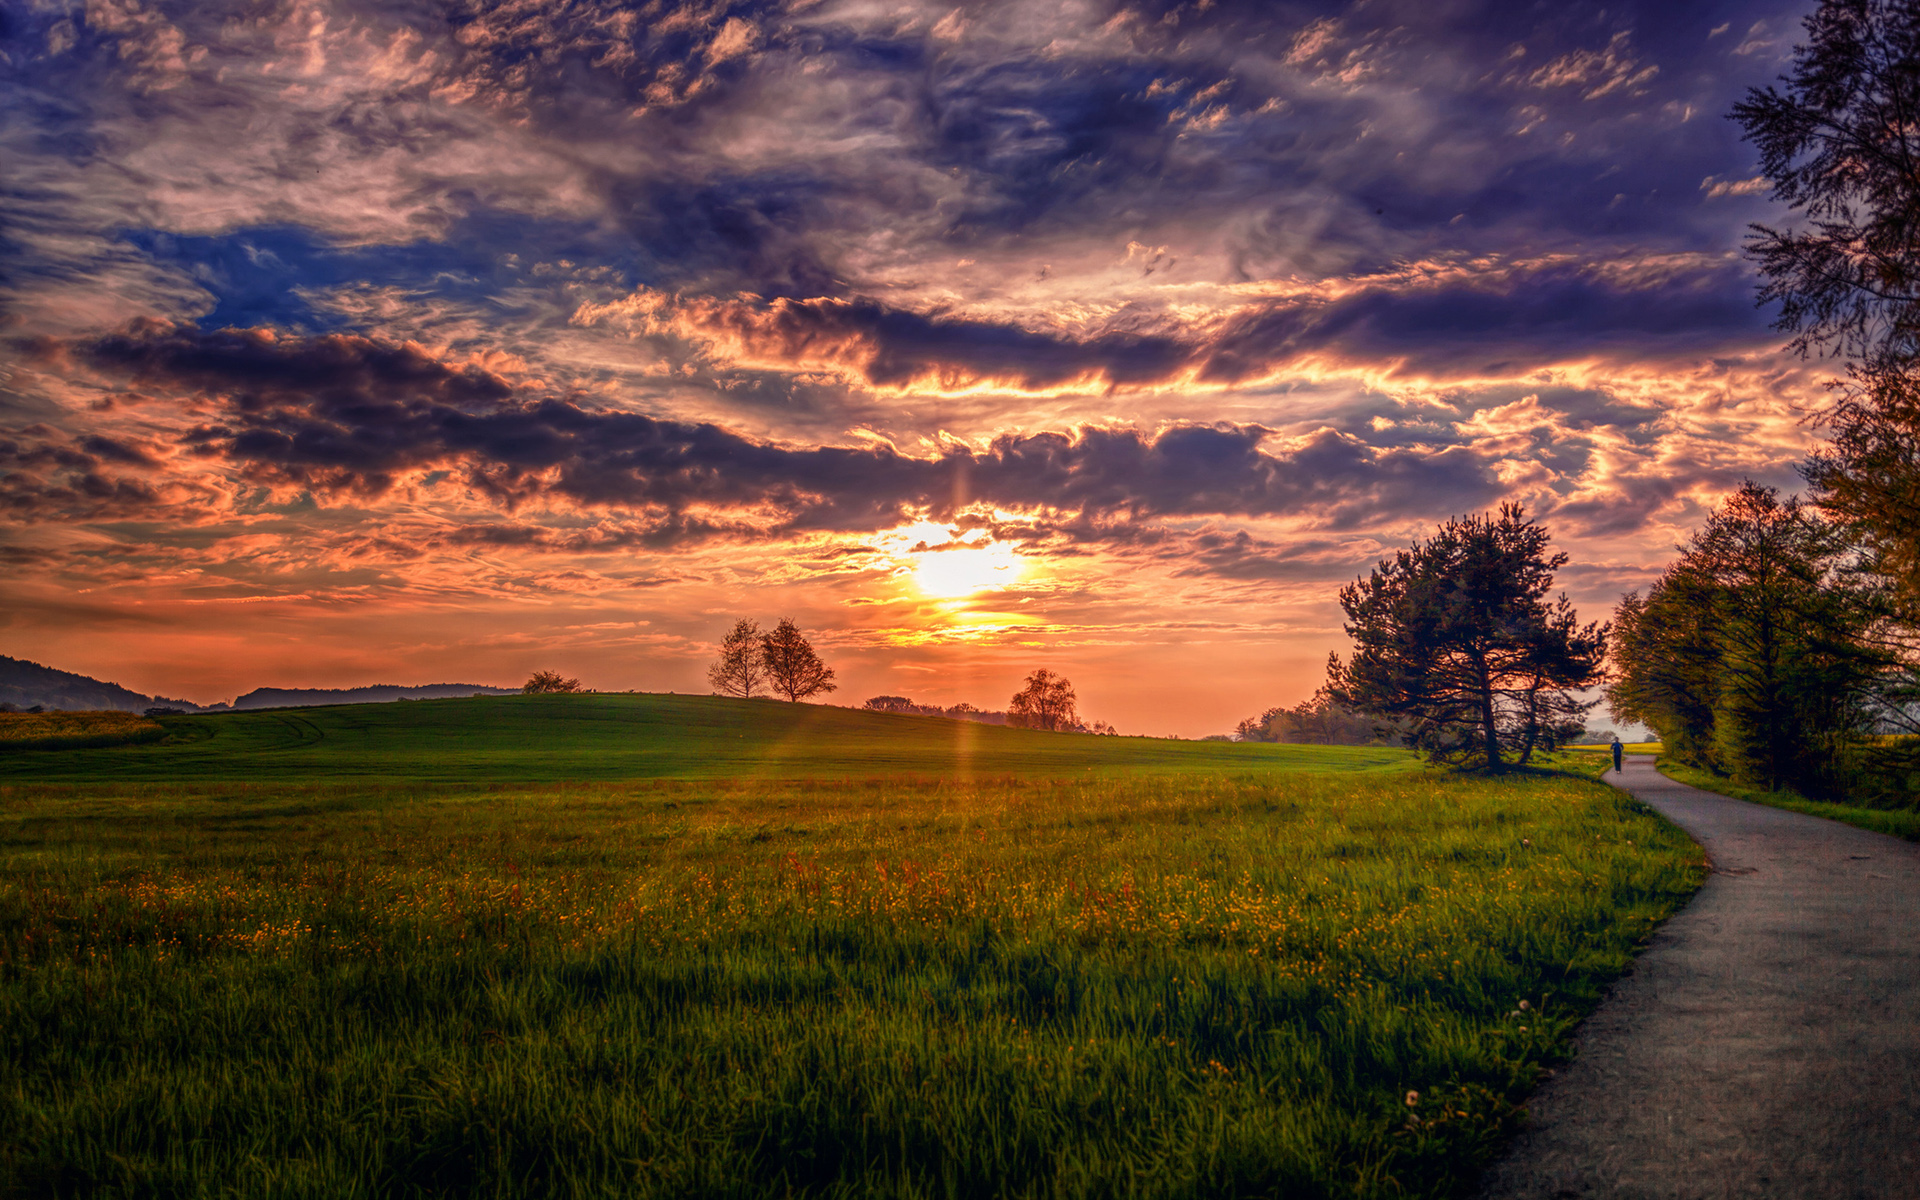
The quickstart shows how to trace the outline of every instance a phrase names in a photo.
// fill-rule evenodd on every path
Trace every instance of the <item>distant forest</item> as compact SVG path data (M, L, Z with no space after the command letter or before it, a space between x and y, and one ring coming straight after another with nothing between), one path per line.
M1391 723L1375 717L1349 711L1333 702L1323 686L1308 700L1290 708L1277 706L1240 721L1234 731L1234 739L1240 741L1291 744L1349 745L1387 744L1398 740L1398 733Z

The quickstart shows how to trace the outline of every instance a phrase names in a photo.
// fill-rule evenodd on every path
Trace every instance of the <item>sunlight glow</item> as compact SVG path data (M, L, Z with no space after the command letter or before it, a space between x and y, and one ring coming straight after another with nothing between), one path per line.
M915 553L912 571L916 586L926 595L937 598L954 599L1009 586L1018 580L1021 574L1021 565L1011 546L1002 544L924 550Z

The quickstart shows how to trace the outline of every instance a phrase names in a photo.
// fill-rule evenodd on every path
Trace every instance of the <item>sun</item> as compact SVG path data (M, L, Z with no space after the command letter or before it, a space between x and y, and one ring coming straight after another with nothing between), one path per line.
M947 599L957 599L1008 586L1017 581L1021 573L1021 565L1011 546L1000 544L980 545L917 551L912 571L915 584L925 595Z

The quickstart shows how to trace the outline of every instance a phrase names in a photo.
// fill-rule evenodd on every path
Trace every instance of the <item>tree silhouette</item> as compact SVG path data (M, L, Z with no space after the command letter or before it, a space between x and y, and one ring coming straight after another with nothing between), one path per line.
M1022 690L1011 698L1008 713L1008 724L1037 729L1053 731L1075 728L1078 724L1076 697L1070 681L1043 668L1029 675Z
M553 694L576 693L582 690L578 678L564 678L556 672L546 671L535 671L522 687L522 694Z
M718 694L750 699L767 678L767 671L763 659L760 630L756 621L742 617L724 638L719 656L709 668L709 681Z
M1506 504L1499 515L1450 520L1427 542L1417 542L1339 593L1355 648L1347 663L1330 655L1327 698L1341 708L1405 720L1403 741L1435 759L1501 772L1509 754L1519 763L1576 735L1594 701L1576 700L1571 693L1601 680L1607 627L1579 625L1568 598L1547 599L1555 571L1567 556L1545 554L1550 536L1515 504Z
M805 637L790 618L783 618L772 632L761 639L762 659L772 690L794 702L813 695L836 690L834 671L823 664Z

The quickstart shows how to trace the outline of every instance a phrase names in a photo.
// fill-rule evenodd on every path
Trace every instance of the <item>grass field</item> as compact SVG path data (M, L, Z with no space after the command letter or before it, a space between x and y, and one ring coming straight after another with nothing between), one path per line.
M270 710L162 718L165 741L82 753L0 753L0 780L57 781L305 780L534 781L657 778L769 778L907 775L962 777L1293 769L1306 764L1317 770L1397 770L1413 765L1407 753L1395 748L1326 748L1043 733L932 717L872 713L827 706L649 694L496 697Z
M214 748L262 744L193 725L177 745L91 751L107 779L0 785L0 1194L142 1196L1456 1196L1639 939L1698 886L1699 852L1621 794L1575 774L1486 782L1405 767L1405 759L1297 748L1220 761L1222 750L1266 749L981 730L970 759L911 720L740 705L743 736L685 734L679 760L714 767L686 746L726 750L733 777L493 784L435 782L427 750L408 760L414 779L360 778L378 765L345 716L319 716L320 744L342 746L335 778L272 777L271 762L317 761L314 741L266 753L253 781ZM603 732L629 737L604 698L381 705L379 738L435 721L451 776L486 756L485 738L434 714L527 714L503 763L530 770L568 704ZM787 740L801 720L860 743L888 766L879 775L794 777L795 763L848 763L831 736L811 750ZM191 752L201 781L129 782L133 764ZM555 762L593 761L593 738L568 740ZM87 757L45 756L79 777Z

